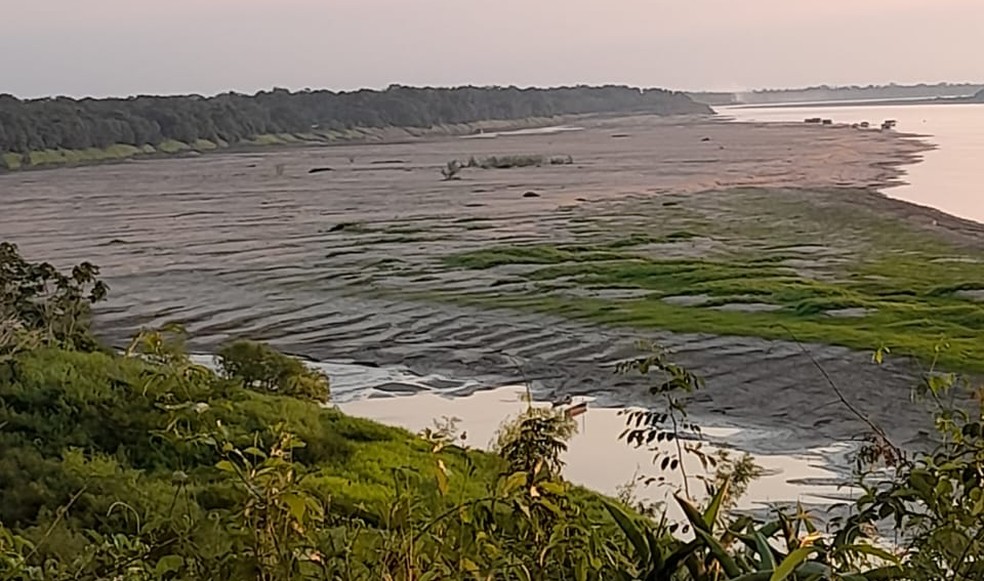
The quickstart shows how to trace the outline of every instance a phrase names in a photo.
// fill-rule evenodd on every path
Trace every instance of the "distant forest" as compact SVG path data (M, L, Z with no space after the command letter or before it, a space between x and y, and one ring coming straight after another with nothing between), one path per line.
M824 85L795 89L765 89L743 92L692 92L687 94L697 102L715 106L723 106L741 104L758 104L866 100L876 101L909 99L913 100L936 99L974 99L984 101L984 85L963 83L939 83L935 84L901 85L835 86Z
M900 85L896 84L859 86L830 86L824 85L799 89L769 89L737 94L737 101L750 104L784 102L850 100L924 99L941 97L946 98L968 97L983 89L984 85L960 83L940 83L932 84Z
M144 152L168 151L167 143L193 144L202 140L221 146L252 140L260 136L284 134L313 136L356 128L399 127L432 127L437 125L589 113L649 113L663 115L713 112L705 105L697 104L684 94L658 89L640 89L623 86L528 89L493 87L424 88L392 86L383 91L363 90L352 92L271 90L251 95L228 93L215 96L141 96L128 98L94 99L52 98L24 100L8 95L0 95L0 154L26 154L33 151L103 149L118 145L139 148Z

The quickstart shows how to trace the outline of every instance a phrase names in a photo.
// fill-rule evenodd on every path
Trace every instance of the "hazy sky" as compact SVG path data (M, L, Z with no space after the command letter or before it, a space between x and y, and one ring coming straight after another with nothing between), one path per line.
M271 87L353 89L399 83L417 85L497 84L536 85L619 83L686 89L726 89L891 82L984 81L984 0L221 0L0 0L0 91L28 97L57 94L106 96L151 93L250 91Z

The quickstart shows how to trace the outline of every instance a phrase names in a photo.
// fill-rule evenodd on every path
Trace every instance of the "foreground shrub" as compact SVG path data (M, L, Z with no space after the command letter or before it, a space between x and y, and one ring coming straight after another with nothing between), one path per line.
M86 261L74 267L67 273L62 273L49 263L30 263L20 255L17 246L3 241L0 245L0 337L6 342L23 340L24 334L33 332L40 341L91 350L97 344L88 332L92 305L106 298L108 287L97 278L100 269ZM0 344L1 355L4 344Z
M296 358L282 354L266 344L247 340L237 340L221 348L218 353L218 361L220 368L226 376L241 381L244 386L248 388L274 392L303 399L324 402L328 400L330 395L329 380L324 374L310 368Z

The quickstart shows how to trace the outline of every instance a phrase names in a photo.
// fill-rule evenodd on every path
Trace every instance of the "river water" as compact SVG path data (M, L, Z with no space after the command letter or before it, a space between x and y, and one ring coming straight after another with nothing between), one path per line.
M424 239L454 227L484 244L490 243L462 217L503 222L509 240L528 241L552 235L543 216L555 211L553 204L575 203L579 196L612 189L645 191L676 167L677 179L664 187L710 188L703 179L733 170L741 177L762 169L760 157L775 158L775 136L719 122L693 128L659 127L676 138L646 141L642 148L618 127L564 133L578 141L559 145L579 159L602 155L603 162L580 168L576 185L562 169L550 168L521 181L508 171L491 175L473 191L447 195L454 185L436 180L436 169L452 156L551 151L560 134L537 133L513 140L475 139L435 142L425 149L416 144L366 145L133 162L124 164L0 176L0 235L18 243L30 258L67 263L90 259L103 266L115 298L97 312L97 321L109 337L123 337L137 326L183 320L204 349L236 334L262 338L325 362L337 403L343 410L416 430L445 415L460 417L472 445L484 446L501 419L518 411L516 391L496 376L479 377L482 364L515 371L513 359L496 363L497 352L521 354L539 382L566 381L565 368L595 369L620 357L620 344L610 336L535 318L506 326L498 315L379 298L362 292L373 285L366 264L395 257L397 249L414 248L424 255L429 243L446 255L450 241ZM912 108L750 109L727 111L733 116L756 121L801 121L803 117L824 116L846 122L897 118L900 130L928 134L941 148L927 154L925 162L909 168L910 186L895 188L890 194L984 221L974 159L980 159L984 107ZM573 481L607 492L652 469L650 455L627 449L617 438L623 422L617 411L598 405L581 418L582 431L570 445L568 473ZM832 465L843 467L846 448L802 446L798 455L759 454L758 462L770 470L749 503L801 499L814 504L837 493ZM797 360L780 345L763 346L746 340L688 335L681 351L710 354L719 378L736 369L744 379L751 352L791 366ZM764 430L739 422L707 427L711 441L759 451L797 440L781 429ZM356 245L342 225L411 219L421 231L386 232L392 243ZM796 129L779 132L781 149L807 159L815 149L815 132ZM533 178L538 191L554 191L554 196L522 197ZM843 350L828 354L831 366L852 355ZM309 174L311 167L335 167L334 172ZM653 490L640 495L656 500L666 491ZM415 362L414 369L393 365L394 360ZM711 171L689 161L714 161ZM808 429L821 432L825 417ZM446 367L465 369L452 377Z
M723 107L720 112L741 121L776 122L800 122L808 118L819 117L831 120L835 123L851 124L867 121L877 128L884 120L897 120L897 131L924 136L938 148L925 153L922 162L905 167L907 184L890 190L888 195L905 201L936 208L950 214L979 222L984 222L984 104L842 106L764 107Z
M831 118L837 125L867 122L876 127L889 118L897 121L897 131L919 135L937 147L925 153L920 163L905 167L905 183L885 193L898 199L935 208L966 219L984 223L984 104L952 105L834 106L728 108L720 112L742 122L800 122L809 117ZM452 399L425 392L405 398L359 398L341 405L346 411L415 430L427 427L432 419L455 417L471 432L471 445L485 446L503 417L521 410L515 395L522 389L507 387ZM766 471L742 502L743 508L760 509L777 502L798 501L819 506L850 496L850 489L844 489L846 459L854 448L844 443L831 447L805 450L796 455L757 455L754 460ZM637 475L652 475L651 451L630 449L617 439L624 426L623 418L613 409L591 408L565 457L568 463L568 478L611 495ZM715 447L725 444L742 449L757 439L782 438L781 430L755 430L728 428L713 428L705 431ZM634 491L640 499L665 502L667 489L641 487ZM701 467L691 465L691 470L698 473Z

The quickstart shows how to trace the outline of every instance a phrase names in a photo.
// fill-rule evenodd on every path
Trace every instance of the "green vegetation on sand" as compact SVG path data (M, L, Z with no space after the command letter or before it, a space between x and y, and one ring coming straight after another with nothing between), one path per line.
M688 211L685 200L669 209L640 202L638 222L620 229L630 233L614 239L606 231L610 218L579 238L577 243L497 246L446 256L443 266L455 270L487 270L493 277L499 268L509 268L500 278L525 280L534 286L528 293L476 292L455 299L556 313L606 324L820 342L870 350L883 346L928 361L936 360L953 369L984 372L984 305L976 294L984 290L984 251L959 246L891 218L864 209L828 205L835 194L815 194L826 206L812 209L808 194L803 200L791 200L777 191L766 204L760 191L736 191L717 194L721 214L731 214L729 219L712 222L693 217L659 224L659 216ZM614 299L610 292L628 289L637 292Z

